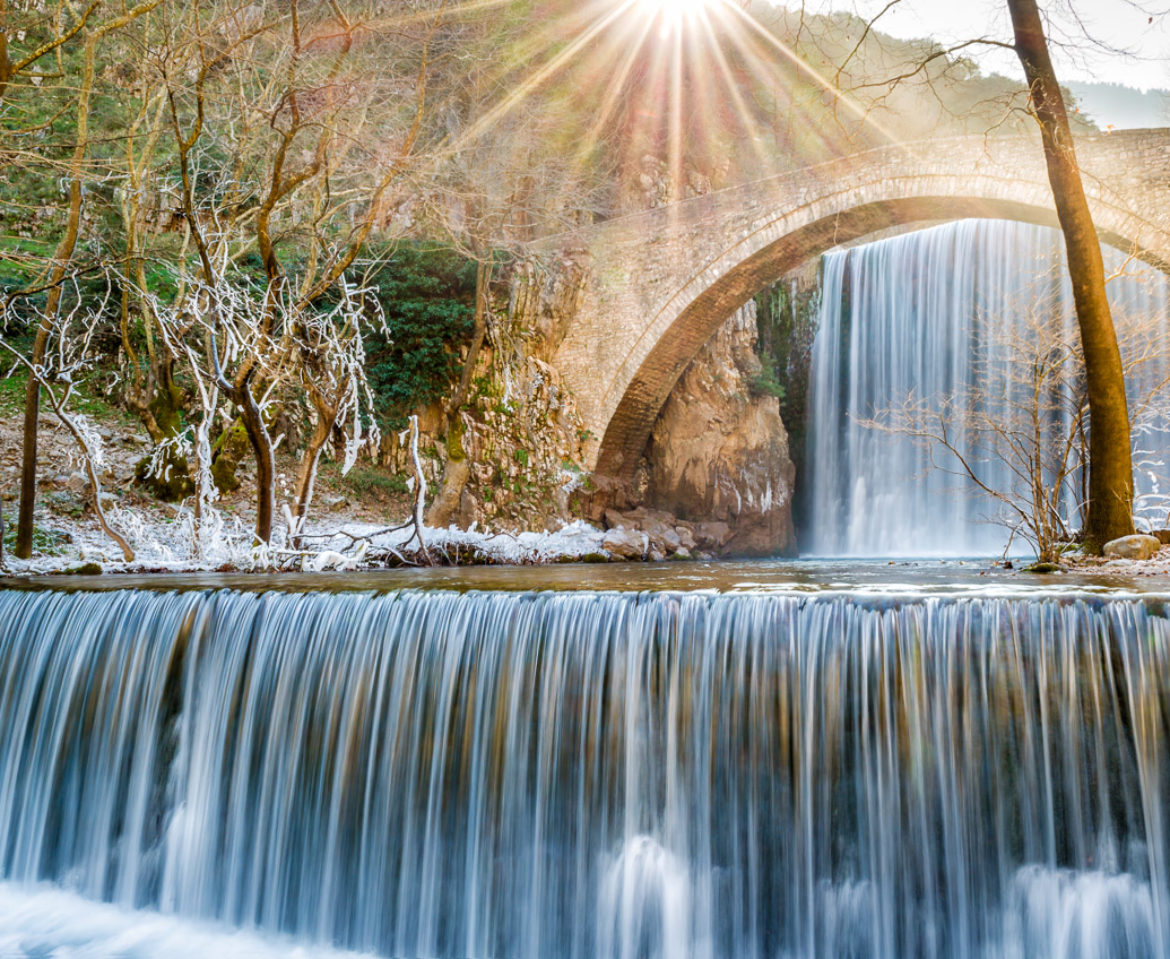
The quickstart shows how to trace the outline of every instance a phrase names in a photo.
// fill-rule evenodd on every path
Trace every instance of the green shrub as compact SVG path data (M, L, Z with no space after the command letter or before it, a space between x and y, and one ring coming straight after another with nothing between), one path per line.
M762 370L749 381L749 389L754 395L771 396L784 400L786 395L786 388L777 375L775 358L769 353L763 353L759 358Z
M386 331L372 330L366 340L369 379L375 394L375 413L384 429L399 430L405 427L410 412L442 398L461 371L459 349L469 338L474 326L475 264L448 249L418 244L402 244L370 280L385 313Z

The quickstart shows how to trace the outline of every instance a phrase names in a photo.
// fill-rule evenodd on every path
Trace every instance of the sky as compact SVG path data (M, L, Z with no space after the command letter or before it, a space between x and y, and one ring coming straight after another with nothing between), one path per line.
M1080 81L1114 82L1141 89L1170 89L1170 0L1040 0L1041 9L1049 11L1054 63L1061 82ZM878 20L877 30L902 38L932 37L944 42L984 36L1010 42L1011 28L1005 0L900 0ZM850 10L871 20L890 0L806 0L806 10ZM1010 51L988 49L983 52L963 51L980 62L985 71L1015 75L1021 68ZM1115 49L1105 49L1086 40L1087 34Z

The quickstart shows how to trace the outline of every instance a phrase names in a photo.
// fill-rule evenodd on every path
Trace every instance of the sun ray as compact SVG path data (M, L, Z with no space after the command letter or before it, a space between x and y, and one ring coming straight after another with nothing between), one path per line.
M783 58L830 95L858 120L878 132L891 144L901 144L901 138L878 121L860 104L826 77L772 33L764 28L759 22L746 11L735 5L725 4L724 6L733 13L769 46L779 52Z
M723 80L723 88L730 96L739 119L746 130L750 130L755 124L752 112L741 92L740 85L735 79L724 49L715 35L713 25L705 18L707 29L705 35L711 58L716 65ZM761 169L767 169L769 164L768 158L764 154L758 138L750 137L749 140Z
M640 0L623 0L607 16L600 18L554 57L519 85L495 107L474 123L460 138L460 142L470 142L478 138L484 130L490 128L522 101L541 87L560 70L575 59L600 34Z
M614 115L620 96L631 75L653 26L653 21L645 18L640 27L640 33L628 47L618 69L606 87L594 121L591 125L577 152L578 162L582 161L594 148L595 144Z

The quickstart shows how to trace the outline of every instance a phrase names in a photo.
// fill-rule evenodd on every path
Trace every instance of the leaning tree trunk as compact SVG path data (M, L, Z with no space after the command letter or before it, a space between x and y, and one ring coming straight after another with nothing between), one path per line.
M318 419L313 433L304 452L297 476L295 493L296 503L294 518L295 528L289 531L292 538L291 546L299 548L300 538L305 526L314 490L316 476L322 451L331 434L337 419L337 408L323 403L317 407Z
M489 252L486 258L481 258L477 267L474 324L472 337L457 388L447 405L448 430L447 435L447 460L437 494L432 504L428 517L431 527L442 528L448 526L460 505L463 492L470 478L471 465L467 460L462 441L463 429L460 410L466 401L485 336L492 268Z
M1107 541L1133 533L1133 481L1129 419L1123 369L1107 295L1104 266L1099 242L1083 187L1066 110L1053 67L1036 0L1006 0L1013 21L1016 49L1029 85L1032 106L1041 130L1043 147L1060 226L1064 236L1085 365L1090 423L1089 452L1089 488L1085 531L1087 548L1098 552Z
M41 387L38 379L30 373L26 387L22 434L22 466L16 543L14 553L18 558L27 559L32 556L33 548L38 458L38 431ZM70 186L70 202L65 232L54 253L54 264L49 279L50 289L44 313L37 328L33 347L32 362L37 369L44 363L53 324L60 308L62 289L79 235L82 194L80 179L80 162L78 158ZM79 124L78 138L85 138L85 125Z
M250 377L247 377L233 398L239 407L242 420L254 454L257 468L256 485L256 518L255 535L257 540L265 544L271 542L275 503L275 459L272 441L263 420L263 415L251 391Z

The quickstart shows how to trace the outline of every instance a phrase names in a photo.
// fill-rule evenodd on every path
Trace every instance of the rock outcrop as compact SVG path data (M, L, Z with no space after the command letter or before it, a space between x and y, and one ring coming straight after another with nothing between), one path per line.
M512 267L506 303L501 297L493 303L467 400L453 425L439 404L420 411L420 455L432 498L446 477L456 479L450 522L464 529L476 526L512 532L555 529L571 519L570 496L583 483L583 428L573 398L550 361L577 309L581 291L581 272L571 260L562 257L549 260L529 259ZM380 455L380 464L405 478L413 473L409 449L402 436L384 435Z
M787 434L779 412L779 400L760 381L763 366L755 352L757 334L755 304L750 302L723 326L685 371L657 419L647 450L644 504L688 522L712 527L703 538L715 544L721 555L761 556L790 554L796 551L791 509L795 471L789 455Z

